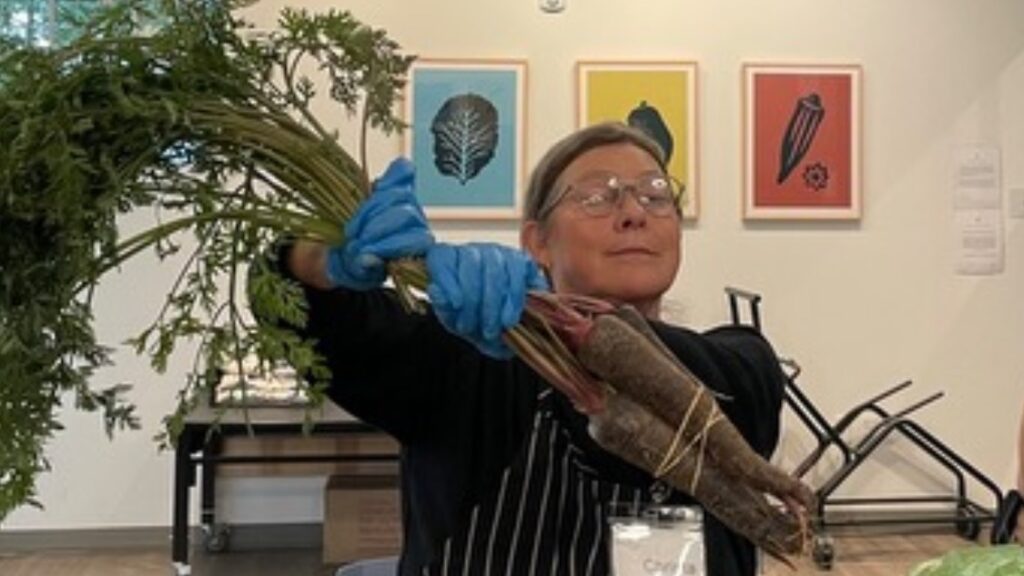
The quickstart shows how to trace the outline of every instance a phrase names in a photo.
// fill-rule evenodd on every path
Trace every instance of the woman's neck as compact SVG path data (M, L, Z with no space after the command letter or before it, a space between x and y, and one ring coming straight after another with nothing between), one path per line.
M649 320L660 320L662 310L660 297L651 300L635 301L626 301L610 299L605 299L617 306L624 305L629 305L636 309L641 315Z
M661 313L661 300L659 298L651 301L631 303L632 306L642 315L649 320L659 320Z

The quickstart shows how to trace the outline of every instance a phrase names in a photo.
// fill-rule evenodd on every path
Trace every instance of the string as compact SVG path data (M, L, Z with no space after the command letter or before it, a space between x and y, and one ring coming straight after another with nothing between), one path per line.
M694 494L701 475L708 434L711 427L723 417L715 402L711 402L711 408L700 431L684 446L680 448L683 434L695 410L701 399L706 392L706 388L700 387L690 403L661 462L654 472L654 477L660 479L681 463L683 459L699 441L699 455L693 476L690 482L690 494Z

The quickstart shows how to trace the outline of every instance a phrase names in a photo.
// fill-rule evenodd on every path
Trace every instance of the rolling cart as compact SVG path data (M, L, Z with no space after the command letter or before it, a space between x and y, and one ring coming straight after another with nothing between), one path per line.
M222 552L229 547L230 527L216 519L215 485L216 468L220 466L265 463L319 463L357 462L361 463L398 462L398 454L393 452L351 454L321 453L259 455L227 455L222 453L223 438L231 436L264 435L302 435L308 426L304 407L266 406L249 407L247 415L241 408L220 412L206 403L201 403L186 418L175 448L172 532L172 575L181 576L192 574L189 559L189 505L190 488L196 484L198 467L203 467L200 490L202 537L204 550L213 553ZM312 435L355 435L380 434L377 429L353 418L329 401L325 401L323 411L314 415Z
M993 521L1002 504L1002 493L996 484L945 444L908 416L942 397L943 393L937 392L892 413L880 404L911 386L912 382L908 380L889 388L862 402L831 423L823 416L797 384L800 368L794 360L779 359L786 377L785 402L815 438L817 445L795 468L793 475L802 478L831 450L839 451L843 462L816 490L816 508L813 512L813 558L817 566L826 570L832 567L835 557L835 547L829 532L829 528L862 525L950 524L964 539L975 540L980 533L982 523ZM949 472L955 481L955 490L950 494L892 497L839 498L835 496L836 490L875 450L881 443L894 433L899 434ZM898 510L884 518L864 518L832 513L837 508L843 510L858 506L890 506L932 504L950 504L947 513L917 513ZM740 300L746 302L749 315L748 324L760 331L760 295L728 286L726 290L733 324L741 324ZM876 422L858 441L848 441L845 434L853 423L863 416L873 416ZM968 497L967 478L973 479L986 492L991 492L994 506L986 507Z

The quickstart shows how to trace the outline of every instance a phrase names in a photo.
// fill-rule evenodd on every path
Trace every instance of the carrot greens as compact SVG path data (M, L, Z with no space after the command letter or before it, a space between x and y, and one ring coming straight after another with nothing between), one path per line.
M347 114L356 115L364 130L395 131L402 123L391 113L412 59L381 31L367 27L345 12L310 13L285 9L274 34L259 36L232 13L242 2L164 1L154 14L152 0L127 0L88 23L78 38L58 48L35 47L13 39L0 40L0 467L0 519L21 503L34 502L34 478L48 467L43 445L60 427L55 413L70 398L78 408L102 411L107 430L139 426L124 383L98 390L91 383L98 369L109 363L112 349L96 341L91 296L102 275L149 248L162 258L177 254L185 262L154 323L130 342L162 371L180 339L201 340L200 355L180 397L179 410L166 421L170 441L180 428L183 416L222 366L255 355L267 366L284 359L306 376L315 396L328 374L309 344L269 325L256 325L246 312L245 279L251 274L248 299L266 318L303 322L304 311L298 287L246 266L282 233L338 244L344 223L367 193L369 183L362 167L309 110L320 89ZM157 224L126 239L119 234L118 217L137 210L152 210Z

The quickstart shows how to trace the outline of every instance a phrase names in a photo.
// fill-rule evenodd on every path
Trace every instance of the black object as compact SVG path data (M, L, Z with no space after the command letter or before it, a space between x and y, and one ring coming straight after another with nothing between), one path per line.
M795 382L801 371L798 364L790 359L779 359L787 378L784 400L817 440L817 446L793 471L794 476L803 477L830 448L841 452L843 462L815 492L817 501L812 524L814 530L813 559L818 566L826 570L831 568L835 557L835 547L828 528L867 525L949 524L965 539L974 540L979 535L982 523L997 519L996 511L1005 509L1001 491L995 483L933 435L908 417L913 412L941 398L942 392L935 393L892 414L880 405L882 401L911 386L909 379L894 386L857 405L833 424L822 415ZM950 495L862 498L837 498L834 494L839 487L874 451L893 432L897 432L951 473L956 483L955 492ZM832 508L848 508L860 505L876 506L946 503L952 505L949 513L917 512L898 510L884 517L873 518L831 513ZM741 324L739 300L745 300L749 307L749 325L761 331L759 308L761 295L727 286L726 291L734 324ZM880 420L856 443L848 443L842 436L858 418L871 413ZM967 497L966 480L968 476L993 495L994 507L985 507ZM996 543L994 529L990 541Z
M470 93L453 96L445 101L433 118L431 128L434 138L433 150L435 166L441 174L454 177L463 185L476 176L493 159L498 143L498 111L490 101L479 95Z
M630 112L627 118L627 124L642 131L659 145L664 155L664 163L668 165L672 156L674 145L674 141L671 133L657 108L642 100L639 105Z
M812 144L818 128L825 114L825 109L817 93L812 93L798 99L794 110L788 123L786 131L781 142L780 161L780 168L777 178L777 184L783 183L804 157Z
M1017 490L1010 490L1004 498L997 517L994 523L992 531L992 544L1005 544L1011 542L1022 512L1024 508L1024 500L1021 495Z

